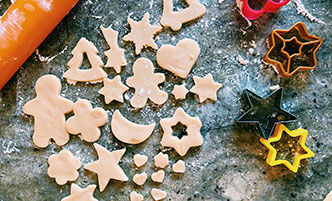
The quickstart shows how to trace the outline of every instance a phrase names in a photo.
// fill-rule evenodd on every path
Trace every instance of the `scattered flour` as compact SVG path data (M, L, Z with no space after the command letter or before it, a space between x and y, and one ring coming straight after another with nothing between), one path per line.
M247 66L249 63L249 61L244 59L243 58L241 55L237 55L239 56L237 57L240 64L245 65L243 66Z
M35 52L38 57L38 59L42 62L46 62L48 63L52 61L53 59L62 54L66 51L68 47L66 46L62 51L55 55L51 57L47 57L40 55L39 50L40 49L36 49Z

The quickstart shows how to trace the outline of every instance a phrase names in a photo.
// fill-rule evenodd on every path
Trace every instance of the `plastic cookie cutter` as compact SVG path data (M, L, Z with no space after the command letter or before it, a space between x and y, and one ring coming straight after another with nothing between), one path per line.
M304 129L298 129L291 131L285 126L282 124L278 124L272 137L267 140L261 137L260 142L269 149L268 155L266 161L269 165L274 166L278 165L283 164L289 169L295 173L297 172L301 161L303 159L309 158L314 156L314 154L305 144L308 135L308 131ZM285 143L281 143L282 138L285 138L286 134L292 139L287 139ZM295 156L292 163L287 160L293 153ZM277 146L272 146L277 142L279 142ZM278 155L283 159L276 159ZM283 153L284 150L288 153ZM295 139L298 138L298 140Z
M259 96L253 92L247 89L244 92L248 101L250 105L250 109L237 120L237 122L242 123L254 123L258 124L259 130L263 137L268 140L273 133L276 124L291 122L296 120L298 118L281 108L281 105L283 93L283 89L279 87L279 89L275 91L271 94L263 98Z
M241 11L244 17L245 17L250 20L254 20L260 17L260 16L266 12L272 13L277 11L282 7L289 3L290 0L267 0L264 6L260 10L256 10L250 7L248 0L237 0L237 4Z
M268 46L269 50L263 58L263 61L276 67L279 74L284 77L288 77L294 75L297 71L304 70L311 70L317 67L316 53L318 49L322 44L322 38L309 34L305 26L302 22L298 22L292 27L288 30L284 30L278 29L272 31L268 38Z

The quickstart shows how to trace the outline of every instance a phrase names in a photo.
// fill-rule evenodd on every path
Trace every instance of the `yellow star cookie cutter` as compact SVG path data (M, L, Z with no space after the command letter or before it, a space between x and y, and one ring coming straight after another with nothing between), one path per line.
M272 136L267 140L263 138L260 139L260 142L264 145L269 149L268 155L266 161L269 165L274 166L278 165L283 164L289 169L295 173L297 172L300 164L300 161L303 159L309 158L314 156L314 154L305 144L307 138L308 132L307 130L303 129L298 129L291 131L285 126L282 124L278 124L274 132L274 135ZM303 150L307 152L304 154L297 153L294 158L293 163L293 164L286 160L276 160L277 155L277 151L271 144L271 143L276 142L280 140L284 132L288 134L291 137L300 137L298 141L299 145L303 148Z

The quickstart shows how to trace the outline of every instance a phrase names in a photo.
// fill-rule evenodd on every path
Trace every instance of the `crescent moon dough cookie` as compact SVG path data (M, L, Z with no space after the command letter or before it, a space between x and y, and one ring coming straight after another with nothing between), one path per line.
M52 138L57 145L61 146L65 144L69 141L69 135L65 128L65 114L71 112L73 107L73 102L65 98L60 95L61 89L61 85L60 81L56 76L52 75L44 75L38 79L35 86L37 97L29 101L25 104L23 108L23 113L34 116L34 126L33 141L35 145L42 148L47 147Z

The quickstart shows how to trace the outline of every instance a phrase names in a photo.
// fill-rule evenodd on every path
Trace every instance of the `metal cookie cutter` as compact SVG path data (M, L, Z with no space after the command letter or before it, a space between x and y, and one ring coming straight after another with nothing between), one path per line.
M274 166L278 165L283 164L289 169L295 173L297 172L300 164L300 161L303 159L309 158L314 156L314 154L305 144L307 138L308 132L307 130L303 129L298 129L291 131L285 126L282 124L278 124L272 137L271 136L268 140L261 138L260 141L261 143L266 146L269 150L268 155L266 161L269 165ZM299 138L298 142L297 140L297 145L294 146L289 140L288 143L284 145L284 149L293 152L295 156L292 163L287 160L283 159L276 159L279 152L286 151L284 150L278 150L273 146L270 144L280 141L283 136L284 135L288 135L292 138L300 137ZM289 155L287 154L283 154L287 156Z
M278 11L281 7L287 4L291 0L282 0L278 1L272 0L268 0L265 4L262 9L258 10L252 9L249 4L248 1L250 0L237 0L237 4L241 11L243 15L243 16L250 20L254 20L256 19L266 12L270 12L270 13Z
M294 75L297 71L304 70L311 70L317 67L316 53L318 49L322 44L322 38L309 34L305 26L301 21L292 27L288 30L284 30L278 29L272 31L268 38L268 46L269 50L263 58L263 61L268 64L275 66L279 74L284 77L288 77Z
M261 97L251 91L247 89L245 91L246 97L250 105L250 109L237 120L237 122L242 123L254 123L258 124L260 132L267 141L273 133L276 124L291 122L296 120L298 118L281 108L282 97L283 93L283 89L279 87L279 89L275 91L271 94L265 97Z

